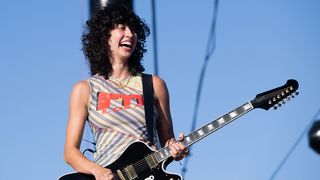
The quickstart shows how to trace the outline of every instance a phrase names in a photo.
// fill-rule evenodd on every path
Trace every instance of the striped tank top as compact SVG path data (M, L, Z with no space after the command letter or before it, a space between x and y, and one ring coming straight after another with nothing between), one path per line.
M103 76L98 75L94 75L89 78L90 94L88 105L88 121L96 143L96 151L93 157L93 161L100 165L105 167L117 159L130 143L137 141L147 141L147 133L143 100L142 79L141 74L130 77L125 87L119 87L119 84L115 81L111 79L106 80ZM156 135L156 123L154 123L154 142L158 142L158 138ZM157 117L157 108L154 106L154 121Z

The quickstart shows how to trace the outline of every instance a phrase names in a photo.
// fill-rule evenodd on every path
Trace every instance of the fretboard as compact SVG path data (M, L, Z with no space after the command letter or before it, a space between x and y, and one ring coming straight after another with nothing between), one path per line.
M188 147L214 132L233 121L243 115L250 111L254 108L251 103L250 101L241 106L218 118L198 129L186 136L183 142L182 143L187 147ZM171 157L171 155L169 147L165 147L154 153L154 155L159 163L160 162L161 162L170 157Z

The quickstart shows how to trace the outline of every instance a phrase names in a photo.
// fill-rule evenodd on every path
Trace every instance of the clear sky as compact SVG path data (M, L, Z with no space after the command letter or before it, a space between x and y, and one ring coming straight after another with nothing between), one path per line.
M221 116L255 97L259 93L282 85L289 79L296 79L300 82L299 96L276 111L255 109L193 146L187 169L185 179L259 180L269 179L301 134L313 120L320 107L320 18L319 14L320 0L249 0L237 1L219 0L216 30L216 49L208 64L203 84L196 127L199 127ZM21 179L56 179L61 175L73 170L63 161L63 149L68 111L69 95L73 85L78 81L88 77L88 69L81 51L80 38L88 12L87 0L69 1L62 0L50 1L31 0L27 1L14 1L2 0L0 4L0 73L1 90L0 97L2 101L0 105L1 117L0 179L12 180ZM156 2L158 42L159 74L167 83L171 99L171 109L176 135L180 132L189 133L191 125L199 77L203 62L213 14L213 0L190 1L180 0L162 0ZM292 153L274 178L278 180L288 179L293 180L319 180L320 155L308 147L308 138L305 134ZM151 4L149 0L134 0L134 9L152 28L151 13ZM153 73L153 43L150 35L148 39L148 51L143 61L148 73ZM180 173L182 165L174 161L169 167L170 171ZM83 138L90 140L91 134L87 129ZM89 143L83 142L81 149L91 147Z

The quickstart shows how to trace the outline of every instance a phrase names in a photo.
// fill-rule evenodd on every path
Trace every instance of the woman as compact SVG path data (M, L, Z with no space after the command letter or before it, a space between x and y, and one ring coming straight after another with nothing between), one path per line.
M143 55L146 51L145 46L145 40L149 33L149 29L145 23L131 11L124 7L118 7L109 6L97 12L96 15L87 21L87 31L82 35L83 50L90 66L91 76L88 80L84 80L75 84L70 97L70 110L67 128L64 152L64 160L73 167L76 171L88 174L92 174L98 180L113 179L113 172L105 167L117 159L129 144L136 141L147 141L147 135L146 124L144 116L144 107L141 97L143 96L141 74L144 70L141 62ZM155 131L159 134L153 138L163 146L170 146L171 153L175 160L180 160L188 153L188 149L182 144L175 140L173 130L169 106L169 97L167 88L165 83L159 76L152 76L153 81L155 101L155 108L156 127ZM96 142L96 150L93 161L88 160L79 150L80 145L86 120L88 121ZM179 141L184 138L183 134L180 134Z

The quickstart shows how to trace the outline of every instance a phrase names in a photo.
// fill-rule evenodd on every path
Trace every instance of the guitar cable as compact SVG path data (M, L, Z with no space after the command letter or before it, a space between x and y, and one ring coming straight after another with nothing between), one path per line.
M96 150L93 150L89 148L87 148L81 153L83 154L87 153L85 152L88 151L92 153L92 154L96 152ZM95 146L96 144L97 143L84 139L82 139L82 140L91 144Z

